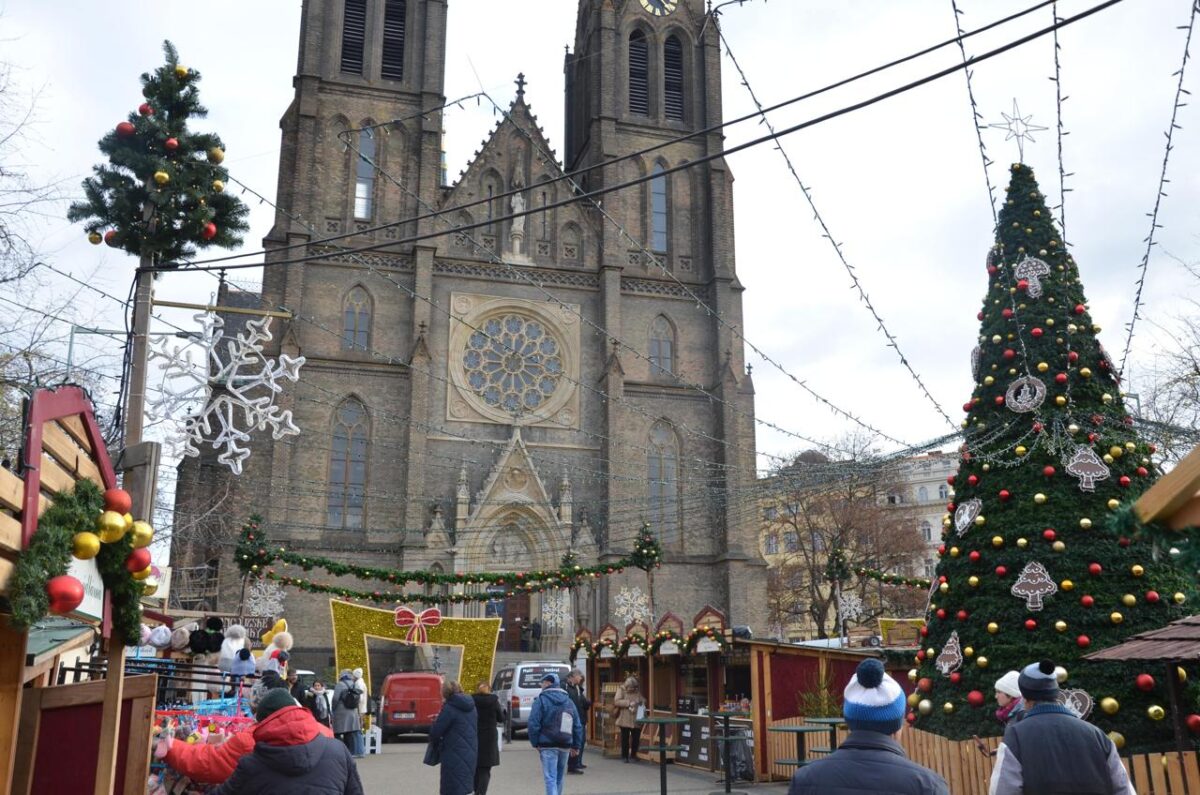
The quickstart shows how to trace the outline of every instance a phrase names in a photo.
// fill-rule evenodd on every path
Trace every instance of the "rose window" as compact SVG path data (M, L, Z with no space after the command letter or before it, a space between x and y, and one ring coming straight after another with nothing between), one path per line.
M489 406L506 411L537 410L555 393L564 369L560 344L541 322L515 314L506 314L486 320L468 339L462 359L468 387Z

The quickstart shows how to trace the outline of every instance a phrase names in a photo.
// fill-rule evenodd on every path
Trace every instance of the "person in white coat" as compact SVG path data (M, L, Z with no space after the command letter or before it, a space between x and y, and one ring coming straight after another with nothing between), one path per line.
M354 680L354 686L360 693L358 708L363 726L362 730L356 735L356 747L353 754L355 758L361 758L365 756L365 733L368 729L368 700L367 687L363 675L363 668L355 668L352 672Z

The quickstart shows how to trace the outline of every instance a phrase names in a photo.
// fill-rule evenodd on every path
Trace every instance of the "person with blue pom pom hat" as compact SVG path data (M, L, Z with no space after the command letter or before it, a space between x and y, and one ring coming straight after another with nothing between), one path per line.
M793 776L787 795L937 795L949 795L948 785L942 777L908 759L897 739L904 725L906 712L906 697L900 685L886 673L880 660L871 658L861 662L844 691L843 715L850 730L849 736L836 751L799 769Z
M1025 717L1018 723L1008 725L999 748L989 787L989 795L1020 795L1024 793L1107 793L1113 795L1136 795L1115 745L1101 729L1079 718L1077 714L1059 702L1060 690L1054 663L1048 659L1028 665L1019 672L1018 686L1027 706Z

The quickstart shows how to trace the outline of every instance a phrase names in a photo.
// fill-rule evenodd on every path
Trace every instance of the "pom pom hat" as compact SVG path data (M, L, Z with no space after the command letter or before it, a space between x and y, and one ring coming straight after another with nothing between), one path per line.
M899 684L885 672L882 663L877 659L871 658L860 663L844 692L843 714L847 724L853 730L873 731L884 734L893 734L902 728L906 709L905 695Z
M996 681L994 689L998 692L1003 693L1013 698L1019 698L1022 696L1019 684L1020 673L1016 671L1009 671Z
M1054 662L1047 660L1025 666L1020 673L1018 682L1021 695L1027 700L1036 701L1055 701L1059 695L1059 689Z

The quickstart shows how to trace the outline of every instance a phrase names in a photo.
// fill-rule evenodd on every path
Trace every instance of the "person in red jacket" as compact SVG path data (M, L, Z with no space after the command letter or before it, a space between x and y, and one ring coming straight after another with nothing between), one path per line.
M239 760L254 751L256 730L273 721L278 721L283 711L268 716L263 722L232 735L221 744L211 745L202 743L192 744L166 737L160 740L155 750L155 756L163 761L174 770L198 783L207 784L223 783L231 776ZM320 735L332 737L332 731L326 726L316 724Z

